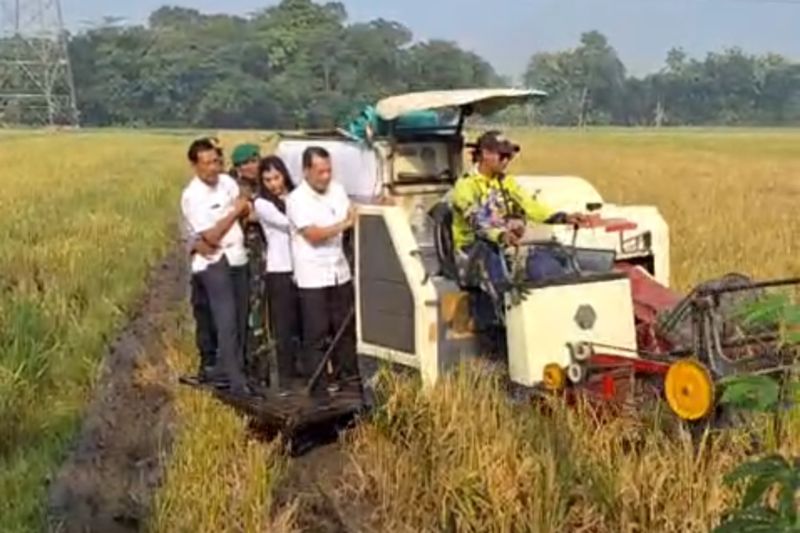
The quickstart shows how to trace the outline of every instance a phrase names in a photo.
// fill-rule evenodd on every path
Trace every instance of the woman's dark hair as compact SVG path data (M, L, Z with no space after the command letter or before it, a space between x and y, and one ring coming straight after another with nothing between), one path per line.
M282 175L287 193L293 191L295 187L288 169L283 161L280 157L272 155L262 158L259 168L258 191L259 196L269 201L275 205L278 210L285 214L286 208L284 200L269 192L264 184L263 175L264 173L272 170L276 170Z

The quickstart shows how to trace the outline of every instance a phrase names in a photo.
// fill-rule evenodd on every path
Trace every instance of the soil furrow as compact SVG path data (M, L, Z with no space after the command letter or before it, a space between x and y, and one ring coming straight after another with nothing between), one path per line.
M181 247L177 247L154 269L146 292L134 308L130 321L109 348L93 400L88 408L78 437L67 459L53 480L49 490L49 522L51 532L98 532L109 533L138 531L146 521L155 489L159 486L175 429L174 409L175 387L165 353L164 340L178 325L181 304L186 295L188 284L187 263L181 259Z

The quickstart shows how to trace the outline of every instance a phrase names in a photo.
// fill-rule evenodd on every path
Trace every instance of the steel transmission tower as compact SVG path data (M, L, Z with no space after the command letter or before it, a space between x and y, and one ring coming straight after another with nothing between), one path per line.
M79 121L72 70L68 54L60 0L0 0L0 124L15 124L77 126Z

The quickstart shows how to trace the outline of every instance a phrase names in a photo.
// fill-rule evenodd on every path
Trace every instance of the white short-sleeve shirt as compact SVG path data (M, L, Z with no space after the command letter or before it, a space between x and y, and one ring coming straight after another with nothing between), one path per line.
M291 231L288 217L283 213L271 202L263 198L257 198L254 204L255 211L265 236L267 243L266 269L268 273L291 273L293 269L290 240L291 236Z
M183 216L190 235L198 235L213 228L218 222L227 216L233 211L235 202L239 195L239 187L233 178L223 173L214 187L210 186L197 177L193 178L183 192L181 204ZM225 234L220 242L220 250L209 258L194 253L191 270L195 273L204 271L208 266L221 260L224 254L231 266L242 266L248 263L248 256L244 241L244 236L240 224L234 223L230 230Z
M345 220L351 204L343 186L333 181L324 194L317 193L304 180L291 194L287 201L287 215L292 226L292 236L291 245L295 277L298 287L302 289L312 289L343 285L351 281L352 277L349 264L343 251L343 239L341 234L316 245L310 244L299 231L312 226L321 227L328 227Z

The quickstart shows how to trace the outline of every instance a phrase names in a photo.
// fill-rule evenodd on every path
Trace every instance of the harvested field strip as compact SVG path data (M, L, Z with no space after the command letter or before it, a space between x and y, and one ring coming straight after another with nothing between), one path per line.
M0 199L0 328L0 452L0 510L4 531L32 531L44 527L46 482L52 476L76 430L95 377L97 365L116 329L127 323L127 309L144 287L147 273L155 259L163 255L175 234L176 202L185 172L181 159L183 140L143 135L68 135L15 136L3 140L0 167L10 170L4 174Z
M273 508L274 491L284 472L286 464L278 444L261 443L248 433L247 422L208 394L181 387L177 392L176 413L181 423L167 466L164 483L158 492L148 529L154 532L188 532L211 531L223 533L241 531L287 533L293 530L293 508L290 504L279 514ZM173 377L179 373L192 371L196 364L191 342L176 342L168 350L169 361L173 367ZM188 328L182 339L189 339L190 335Z
M107 533L125 533L138 531L149 514L154 490L160 483L163 471L163 459L169 456L174 425L174 409L175 383L170 374L164 343L176 328L188 281L188 274L181 249L176 247L165 262L154 269L147 292L134 311L135 317L113 343L104 361L101 378L95 389L92 402L81 424L81 432L73 451L50 486L50 526L53 531L68 532L100 531Z

